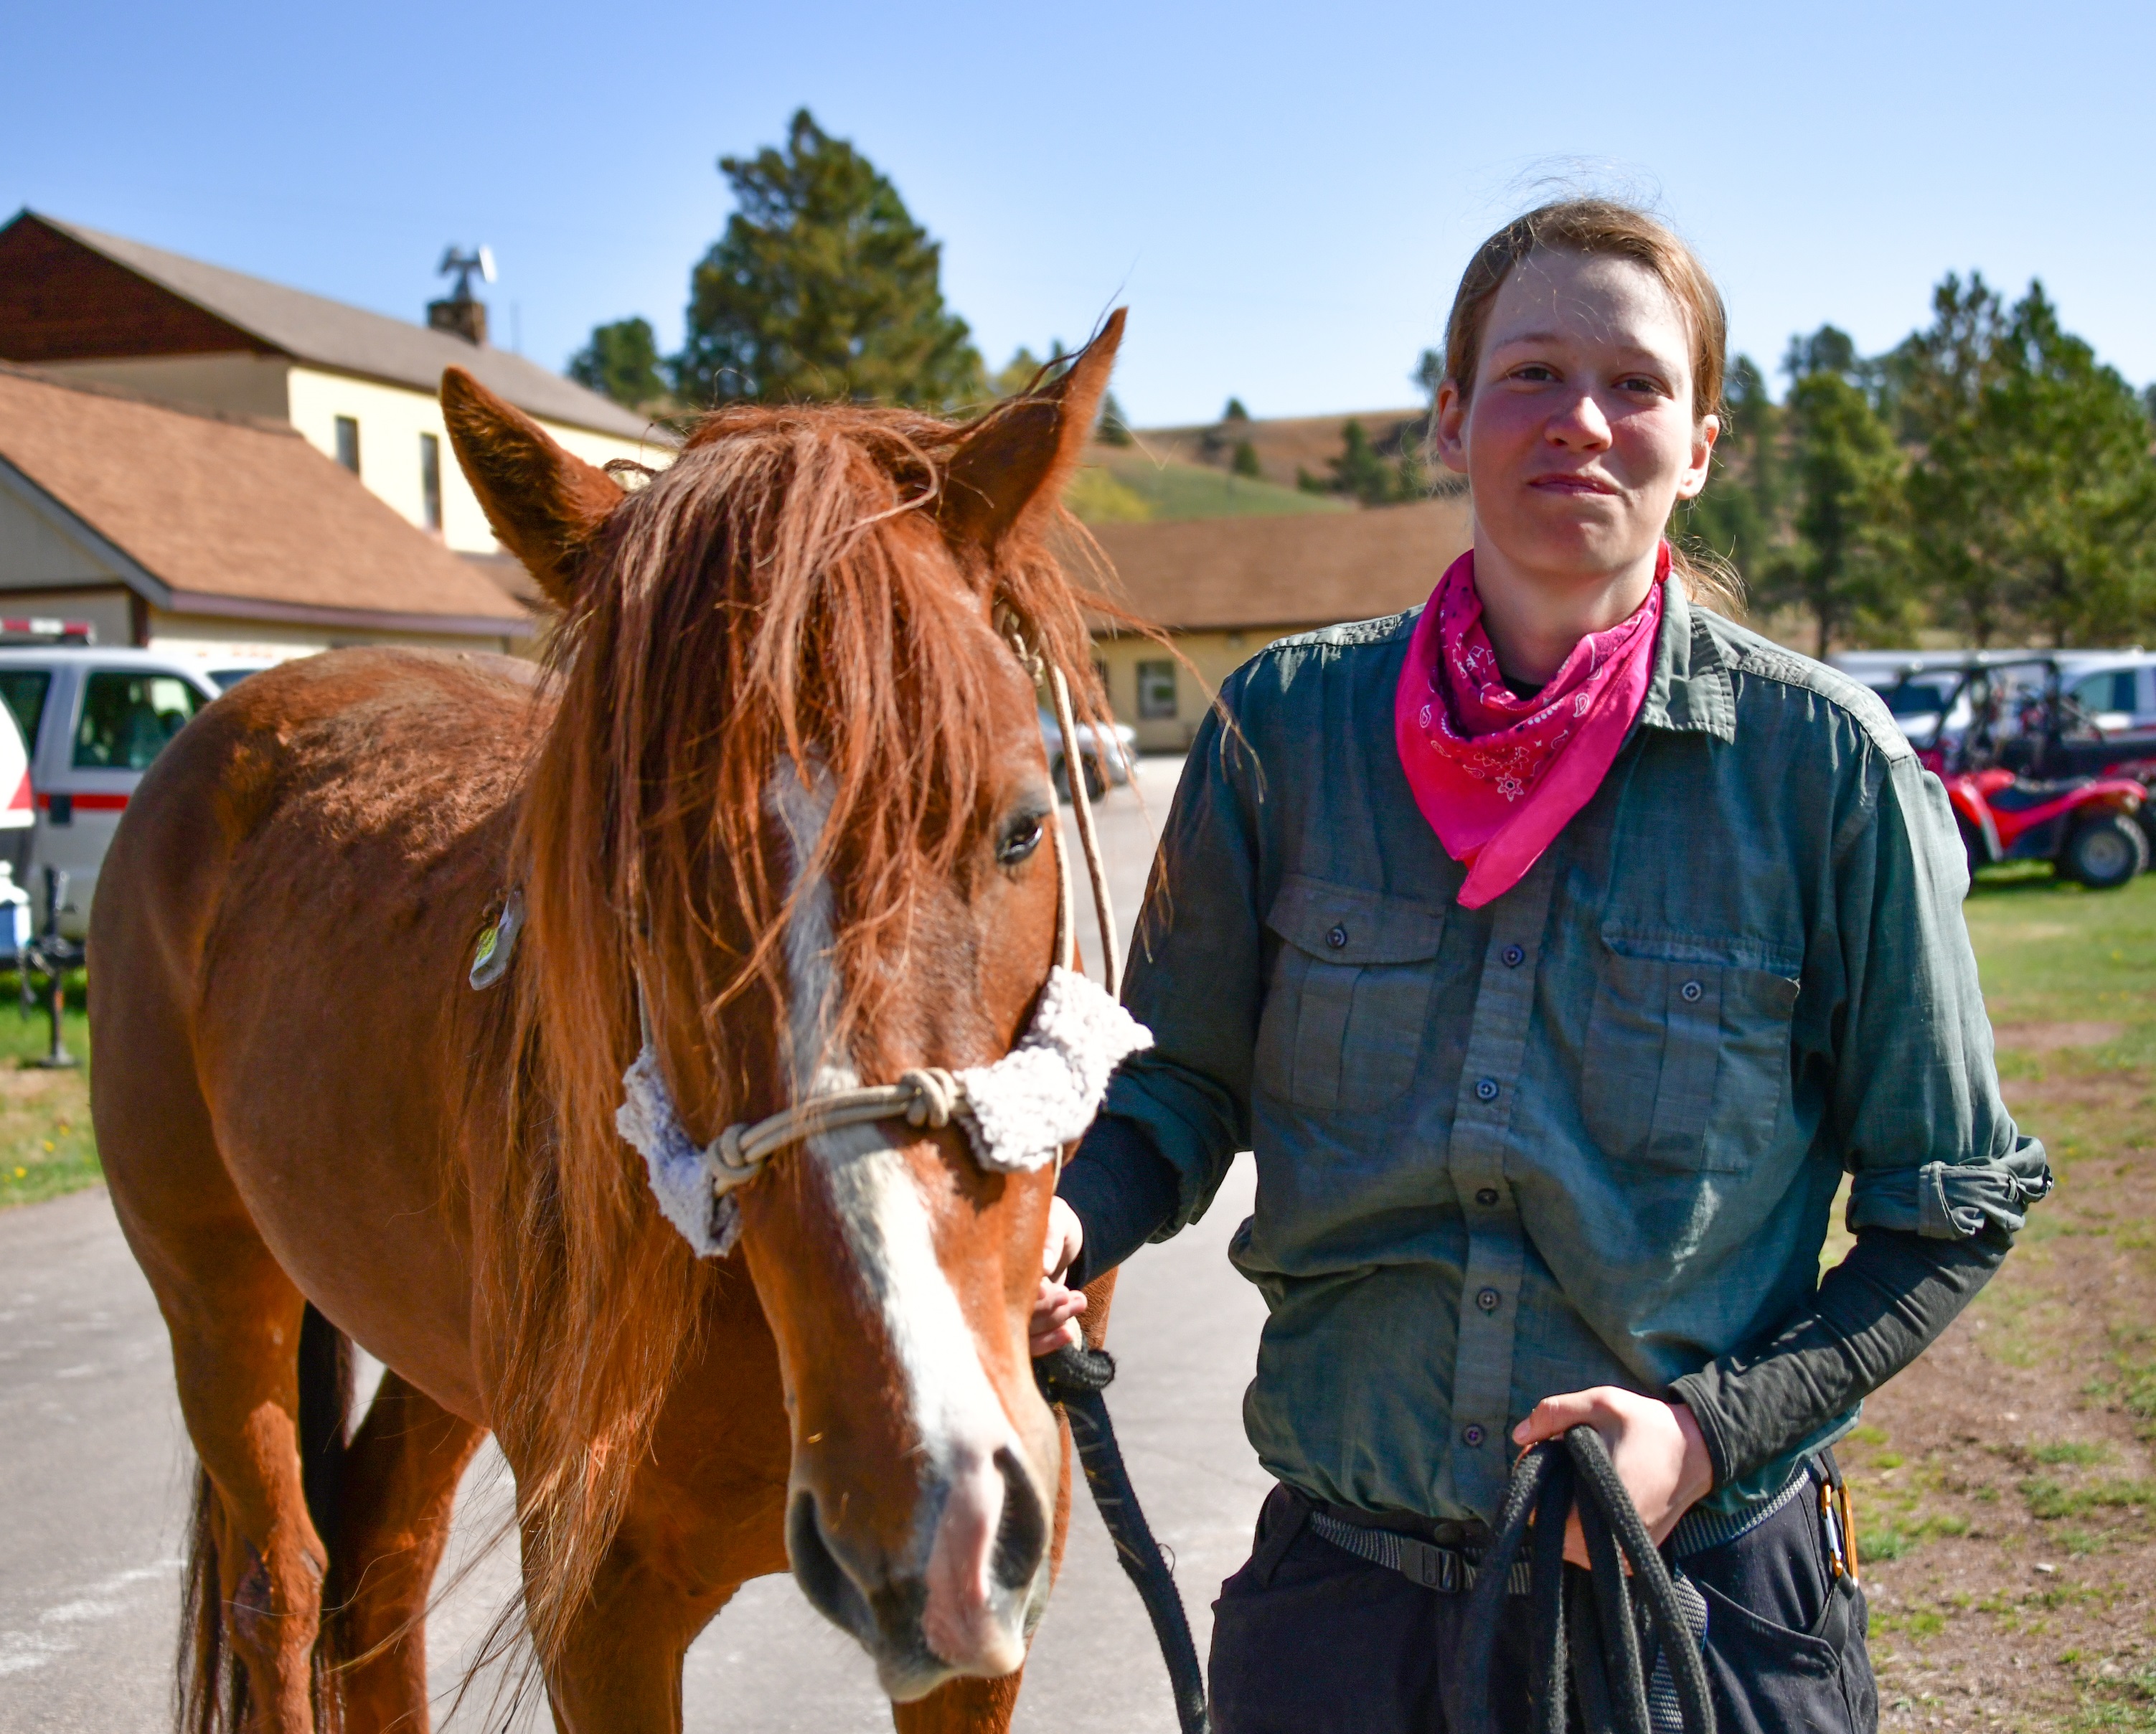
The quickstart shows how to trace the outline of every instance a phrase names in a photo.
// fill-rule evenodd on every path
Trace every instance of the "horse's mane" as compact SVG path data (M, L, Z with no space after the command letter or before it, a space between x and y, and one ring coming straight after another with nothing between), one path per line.
M818 767L832 798L822 851L839 859L839 1039L873 1065L878 1007L896 979L917 899L978 835L991 748L988 656L1008 654L961 615L1013 627L1076 681L1094 715L1106 715L1089 654L1088 610L1119 611L1070 582L1047 546L1063 515L1041 512L988 558L947 551L935 517L945 466L966 429L906 410L835 407L726 408L702 420L675 463L624 499L579 577L551 650L559 708L533 764L518 848L529 924L516 980L516 1148L492 1198L476 1199L478 1290L493 1357L491 1419L518 1470L531 1627L542 1659L557 1655L613 1531L650 1429L692 1342L712 1272L656 1214L639 1162L613 1129L622 1071L639 1046L638 977L654 1006L698 1025L709 1075L675 1080L690 1128L706 1137L742 1114L754 1077L767 1076L779 1017L786 859L765 796L781 767Z

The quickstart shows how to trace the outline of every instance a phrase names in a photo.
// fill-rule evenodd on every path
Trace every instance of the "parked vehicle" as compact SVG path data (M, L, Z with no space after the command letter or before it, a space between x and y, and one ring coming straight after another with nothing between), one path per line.
M2151 843L2143 826L2148 789L2135 778L2110 775L2050 775L2061 767L2061 750L2074 736L2097 731L2066 684L2071 676L2057 656L2005 653L1967 658L1957 667L1912 666L1884 695L1926 766L1941 777L1961 831L1972 876L1981 865L2014 859L2048 859L2056 873L2096 890L2121 887L2149 864ZM1913 726L1920 717L1930 720L1928 731Z
M1078 750L1082 758L1085 787L1090 798L1098 799L1110 786L1127 784L1137 753L1137 732L1127 725L1116 723L1105 746L1099 742L1092 726L1079 721L1075 730ZM1039 711L1040 725L1055 787L1065 801L1071 798L1062 736L1053 711L1045 706Z
M99 871L119 819L144 772L180 728L218 693L201 669L185 659L148 650L59 644L0 646L0 697L26 744L35 813L26 867L18 876L28 888L48 864L68 874L68 895L59 913L61 932L73 938L85 935Z

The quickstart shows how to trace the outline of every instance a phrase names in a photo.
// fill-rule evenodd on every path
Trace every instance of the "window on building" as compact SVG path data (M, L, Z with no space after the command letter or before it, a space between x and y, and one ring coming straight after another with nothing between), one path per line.
M1141 661L1136 664L1138 716L1142 720L1173 719L1178 714L1177 668L1173 659Z
M37 752L38 729L51 683L50 672L24 669L0 669L0 699L13 714L33 761Z
M145 770L203 702L193 688L178 677L138 675L108 670L90 673L86 681L73 756L74 768Z
M361 463L358 422L354 417L339 416L335 418L335 443L336 460L356 476L361 472Z
M440 531L443 521L439 440L435 434L422 432L419 436L421 483L424 526L430 531Z

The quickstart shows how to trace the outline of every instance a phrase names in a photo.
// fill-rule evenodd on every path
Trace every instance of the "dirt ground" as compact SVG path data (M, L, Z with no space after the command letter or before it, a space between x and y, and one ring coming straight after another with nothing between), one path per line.
M2144 1065L2127 1023L2016 1015L2061 1003L2057 992L1999 993L1985 958L2006 1099L2024 1129L2044 1139L2060 1181L1994 1282L1925 1357L1867 1404L1864 1426L1840 1453L1855 1495L1885 1729L2156 1729L2156 1070ZM2088 1000L2126 998L2092 990Z

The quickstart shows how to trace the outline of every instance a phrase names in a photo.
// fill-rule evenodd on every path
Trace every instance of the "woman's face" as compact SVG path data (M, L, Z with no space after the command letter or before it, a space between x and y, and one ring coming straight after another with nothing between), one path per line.
M1624 259L1543 251L1518 264L1501 287L1490 310L1471 396L1465 401L1450 380L1438 393L1436 442L1443 462L1471 479L1479 545L1491 545L1521 572L1590 579L1635 565L1655 550L1676 500L1696 496L1706 482L1717 419L1693 422L1690 332L1681 308L1652 271Z

